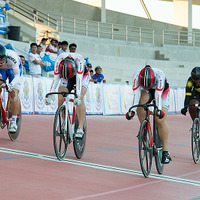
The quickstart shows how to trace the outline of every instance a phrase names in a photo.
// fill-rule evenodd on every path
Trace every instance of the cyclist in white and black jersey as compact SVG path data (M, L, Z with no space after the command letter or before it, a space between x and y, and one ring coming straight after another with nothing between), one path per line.
M61 91L69 92L72 90L74 85L76 85L76 91L78 98L74 101L77 106L77 113L79 124L79 126L76 133L75 132L75 137L80 138L82 138L84 133L83 130L83 125L85 117L86 109L84 102L84 95L86 94L89 83L89 73L86 68L84 60L82 56L78 54L74 53L61 53L57 58L55 62L54 69L54 79L51 87L50 92L54 92L56 89L58 85L59 81L60 81L58 92L63 92ZM58 95L58 106L62 104L64 99L62 95ZM46 106L50 104L50 97L45 99Z
M148 65L142 69L136 72L133 77L133 105L149 103L154 99L158 108L157 113L156 112L157 117L155 118L160 138L162 142L163 146L163 152L162 163L167 164L172 160L168 151L168 128L165 122L169 107L169 85L167 81L166 77L162 70L156 68L152 68ZM146 113L143 108L139 107L137 109L138 120L139 118L140 123L145 119L145 115ZM135 115L136 109L137 108L133 108L132 112L128 112L125 117L129 120Z
M9 132L14 133L16 132L17 128L17 126L16 121L19 108L19 97L18 97L22 79L21 80L22 68L21 61L19 57L15 51L7 49L2 45L0 43L0 77L4 80L9 79L8 88L9 95L10 97L10 106L12 115L12 119L9 125ZM0 85L4 84L2 83L4 82L0 81ZM0 92L2 91L0 88Z

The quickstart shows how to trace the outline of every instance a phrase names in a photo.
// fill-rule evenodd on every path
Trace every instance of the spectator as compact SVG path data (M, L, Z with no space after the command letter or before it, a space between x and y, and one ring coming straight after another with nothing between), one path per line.
M55 53L57 54L58 49L56 47L55 49L56 40L54 39L53 38L50 42L49 46L46 48L46 52Z
M99 66L98 65L95 69L95 73L92 77L91 81L95 83L101 83L103 80L103 83L106 83L106 81L102 73L102 68Z
M40 56L36 53L37 51L37 44L35 43L31 43L30 47L31 49L31 51L28 56L29 68L30 72L29 70L30 75L42 76L41 75L41 67L46 65L46 63L45 62L41 60Z
M94 73L94 71L92 69L88 72L90 73L90 77L92 77ZM90 80L91 82L91 79Z
M37 51L36 52L40 57L41 59L40 53L41 55L42 49L41 45L37 45Z
M58 40L55 40L54 47L56 52L58 53L59 48L58 43L59 43Z
M42 51L45 51L46 50L46 46L47 40L46 38L42 38L40 45L42 47Z
M69 50L71 53L75 53L76 51L77 45L74 43L73 43L69 45Z
M67 51L68 46L68 42L67 41L63 41L62 44L62 48L59 50L57 55L59 56L61 53L66 53Z
M60 50L62 47L62 42L58 42L58 49Z
M22 73L25 74L26 74L26 70L24 66L25 64L25 57L23 55L19 55L20 59L21 59L22 69Z

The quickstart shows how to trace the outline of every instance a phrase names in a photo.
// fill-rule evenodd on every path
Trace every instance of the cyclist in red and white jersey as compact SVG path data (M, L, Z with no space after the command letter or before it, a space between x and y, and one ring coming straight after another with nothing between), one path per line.
M19 57L15 51L7 49L2 45L0 43L0 78L2 78L4 80L9 79L9 83L7 85L10 98L10 106L12 115L12 119L9 123L9 132L11 133L15 133L17 129L17 126L16 121L19 108L19 97L18 97L22 79L21 76L22 72L22 68L21 61ZM4 84L2 83L4 82L0 81L0 85ZM0 91L1 93L1 88Z
M156 68L152 68L148 65L147 64L144 68L138 71L134 74L133 81L133 105L149 103L154 99L155 99L158 109L156 112L157 117L155 118L159 134L159 136L162 142L163 146L163 152L162 163L167 164L172 160L168 151L168 128L165 122L169 107L169 85L166 78L165 74L161 70ZM132 118L135 114L136 110L137 109L137 113L140 123L145 119L145 115L146 113L143 108L139 107L137 107L139 108L133 108L132 112L127 112L126 117L128 120Z
M78 97L74 101L77 106L77 113L79 124L79 126L76 133L75 132L75 137L80 138L82 138L84 133L83 130L83 125L85 118L86 108L84 102L84 95L86 94L89 83L89 73L86 67L85 66L84 58L79 54L73 53L61 53L57 58L55 62L54 71L54 79L51 87L50 92L54 92L56 89L58 85L59 81L60 81L58 92L63 92L61 91L69 92L72 90L74 85L76 85L76 92ZM58 95L58 106L62 104L64 100L63 96L62 95ZM50 98L48 98L44 100L47 105L51 104L50 103Z

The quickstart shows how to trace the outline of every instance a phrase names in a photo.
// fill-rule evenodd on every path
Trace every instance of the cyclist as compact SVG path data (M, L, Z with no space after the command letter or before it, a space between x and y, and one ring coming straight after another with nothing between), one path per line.
M155 68L151 68L148 64L144 68L138 71L134 74L133 81L133 105L149 103L154 99L155 99L158 109L156 112L156 116L155 120L157 125L158 130L160 139L161 139L163 146L163 152L162 161L160 161L164 164L168 164L171 160L170 153L169 155L168 148L168 128L165 121L168 112L169 104L169 85L166 78L164 73L159 69ZM145 112L143 108L139 107L137 109L138 120L139 118L140 124L145 118ZM137 108L133 108L133 111L129 112L126 113L126 117L129 121L134 116Z
M9 132L14 133L16 132L17 128L17 126L16 121L19 108L19 92L21 84L21 80L22 68L21 62L19 57L15 51L7 49L2 45L0 43L0 78L2 78L4 80L9 79L9 83L7 85L10 98L10 106L12 115L12 119L9 123L9 129L8 127ZM4 84L2 83L4 82L0 81L0 85ZM0 93L2 90L3 89L0 89Z
M76 85L76 91L78 98L75 99L74 102L77 106L77 113L79 124L79 126L76 133L75 132L75 137L80 138L82 138L84 134L83 129L83 125L85 117L86 109L84 102L84 95L86 94L89 82L89 73L87 69L86 67L85 69L84 59L81 55L74 53L61 53L57 58L55 62L54 71L54 79L51 87L50 92L54 92L60 80L61 80L58 92L63 92L61 91L69 92L72 90L74 85ZM58 95L58 106L62 104L64 100L64 99L62 95ZM49 97L45 99L46 106L50 104L50 97Z
M188 79L186 86L186 91L185 96L184 107L188 105L191 104L199 104L200 102L200 67L196 66L198 67L193 68L191 72L191 75ZM193 121L196 116L196 115L197 108L193 106L190 107L189 108L189 112L192 119ZM181 113L184 115L186 115L187 109L182 108Z

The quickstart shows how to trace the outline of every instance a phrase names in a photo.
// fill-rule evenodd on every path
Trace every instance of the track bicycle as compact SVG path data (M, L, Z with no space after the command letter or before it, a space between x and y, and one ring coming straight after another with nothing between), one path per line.
M143 107L146 112L146 116L144 120L141 122L139 132L137 138L138 136L139 156L140 164L142 172L145 177L148 177L151 171L152 165L152 160L153 156L155 156L155 160L156 168L158 173L161 174L163 173L164 166L165 165L161 163L163 151L162 143L159 137L157 127L155 122L156 110L158 109L155 103L154 99L152 104L146 104L140 105L140 104L132 106L129 110L129 113L135 107ZM153 116L153 134L152 131L150 121L150 112ZM149 111L149 107L154 107L153 112Z
M188 107L193 106L197 108L196 116L194 120L193 119L193 124L191 130L191 145L192 155L194 163L198 164L197 163L199 162L200 146L200 132L199 134L200 128L200 120L199 116L200 112L200 104L190 104L186 106L182 109L187 109Z
M65 156L67 152L68 144L69 144L73 141L74 152L77 158L81 159L84 153L86 141L87 128L86 121L86 117L85 119L83 127L84 134L82 138L77 138L74 136L78 128L78 119L76 113L76 106L74 103L74 99L77 98L77 94L75 93L57 92L54 92L46 94L46 98L50 95L55 94L59 94L63 96L64 98L64 102L58 107L56 112L55 114L53 132L53 140L54 150L57 158L60 160L64 159ZM70 114L69 106L69 102L73 104L72 114Z
M4 109L4 101L1 95L0 96L0 110L1 108L0 117L0 125L3 130L7 125L7 129L9 126L9 124L12 117L12 114L10 108L10 97L8 96L6 107ZM20 132L21 126L22 115L21 112L21 103L19 103L19 109L16 122L17 126L17 129L15 133L12 133L8 131L9 139L10 137L11 141L15 141L18 137ZM0 79L4 84L1 88L5 87L7 91L7 85L5 80L1 79Z

